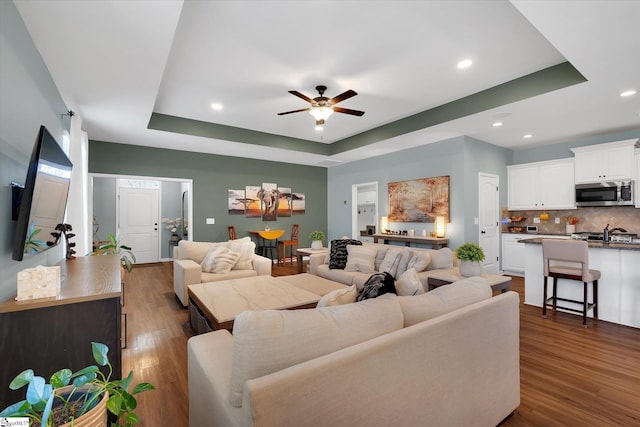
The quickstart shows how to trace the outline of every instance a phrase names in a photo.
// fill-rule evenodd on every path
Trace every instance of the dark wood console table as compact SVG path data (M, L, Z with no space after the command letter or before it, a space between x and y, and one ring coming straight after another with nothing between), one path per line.
M406 246L411 246L411 243L417 244L430 245L433 249L437 249L448 246L448 238L423 237L419 236L412 236L392 234L373 234L374 243L378 243L380 239L384 244L388 244L391 241L404 242Z
M12 379L25 369L30 368L38 375L47 379L59 369L70 368L73 372L95 363L91 349L91 341L105 343L109 348L109 358L113 368L112 379L120 379L122 370L121 355L121 303L122 289L119 258L115 255L82 257L60 261L62 282L59 296L21 301L10 300L0 304L0 404L2 408L24 399L25 389L11 391L8 386Z

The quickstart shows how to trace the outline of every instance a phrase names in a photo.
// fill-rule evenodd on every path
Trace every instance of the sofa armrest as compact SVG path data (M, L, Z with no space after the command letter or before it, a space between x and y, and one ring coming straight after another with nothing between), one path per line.
M309 256L309 260L308 273L315 275L318 275L317 272L319 266L323 264L326 257L326 254L322 253L323 254L312 254Z
M257 272L258 276L265 275L271 275L272 265L272 260L268 258L255 254L254 253L252 260L252 268Z
M175 259L173 263L174 291L184 307L188 306L188 285L197 284L201 282L201 265L192 260L188 259Z

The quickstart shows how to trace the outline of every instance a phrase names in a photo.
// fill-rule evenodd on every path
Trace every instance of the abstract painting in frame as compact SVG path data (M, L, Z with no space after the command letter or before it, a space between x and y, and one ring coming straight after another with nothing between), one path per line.
M388 220L398 222L422 222L431 223L435 222L436 216L444 216L446 223L449 223L450 197L449 198L450 186L450 176L434 177L388 183L388 199L389 201Z

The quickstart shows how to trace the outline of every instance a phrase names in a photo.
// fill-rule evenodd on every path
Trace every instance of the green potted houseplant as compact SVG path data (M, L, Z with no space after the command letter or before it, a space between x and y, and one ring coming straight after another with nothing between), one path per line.
M482 274L482 262L486 258L483 249L478 245L472 242L467 242L457 248L455 252L456 256L460 261L459 270L460 268L460 274L465 277L478 276Z
M99 246L94 253L96 255L100 255L113 254L120 255L120 261L123 268L130 272L131 272L133 265L136 261L136 259L131 247L121 244L118 238L112 234L107 233L108 241L109 242Z
M9 387L14 390L27 386L26 399L7 407L0 413L0 417L26 417L30 419L30 424L39 424L45 427L72 426L77 427L107 426L107 411L115 415L115 422L110 426L129 426L141 422L133 411L137 405L135 395L142 392L155 389L153 385L146 383L139 383L129 392L133 377L133 371L125 378L118 380L111 380L112 368L108 358L108 347L104 344L92 342L92 352L97 365L109 367L106 377L95 364L73 373L68 369L62 369L51 376L50 383L46 385L44 377L35 376L33 370L27 369L14 378Z
M315 230L310 233L309 237L311 241L311 248L314 249L322 249L323 245L323 242L325 238L325 234L321 231L317 230Z

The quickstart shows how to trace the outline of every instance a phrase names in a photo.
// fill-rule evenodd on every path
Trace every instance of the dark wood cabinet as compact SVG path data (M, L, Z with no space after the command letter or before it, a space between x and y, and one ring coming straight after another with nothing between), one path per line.
M120 379L122 370L121 355L121 305L122 289L118 256L81 257L60 262L62 279L60 293L57 297L20 301L6 301L0 305L0 410L24 398L25 390L11 391L8 387L11 380L24 369L31 368L38 375L45 377L48 381L51 374L62 368L69 368L74 371L95 363L91 350L91 341L105 343L109 348L109 358L113 368L112 379Z

